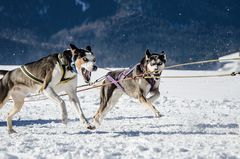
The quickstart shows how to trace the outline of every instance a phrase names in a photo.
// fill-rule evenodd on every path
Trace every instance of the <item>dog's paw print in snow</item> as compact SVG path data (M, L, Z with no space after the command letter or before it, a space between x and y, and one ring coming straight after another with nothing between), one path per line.
M223 99L222 103L227 103L232 102L228 99Z
M100 105L100 102L94 102L93 105L98 105L96 106Z
M161 103L166 103L168 100L169 99L165 96L163 96L161 101L163 102ZM160 103L160 102L159 101L159 103Z
M143 151L148 151L150 149L144 146L140 145L136 147L142 152Z
M157 153L161 152L161 149L157 147L153 148L153 150L156 154Z
M188 152L189 150L185 148L180 148L179 151L182 152Z
M236 117L236 122L238 125L238 134L240 137L240 115Z
M83 95L79 96L78 95L79 99L84 99L86 97Z
M13 159L18 159L18 156L12 155L13 154L4 153L0 153L0 158Z

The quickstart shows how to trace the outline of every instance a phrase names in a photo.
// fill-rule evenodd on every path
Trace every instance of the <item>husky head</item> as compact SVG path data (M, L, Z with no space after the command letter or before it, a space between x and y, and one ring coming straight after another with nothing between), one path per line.
M145 53L145 57L142 59L141 64L143 66L144 66L145 71L149 73L158 74L165 68L166 59L166 55L163 50L160 54L154 53L152 53L147 49Z
M81 73L83 76L86 83L89 83L91 77L91 73L92 71L96 71L97 69L96 63L96 59L92 51L90 46L88 46L84 49L80 48L80 49L75 46L76 45L70 44L70 46L72 54L72 63L76 68L77 73Z

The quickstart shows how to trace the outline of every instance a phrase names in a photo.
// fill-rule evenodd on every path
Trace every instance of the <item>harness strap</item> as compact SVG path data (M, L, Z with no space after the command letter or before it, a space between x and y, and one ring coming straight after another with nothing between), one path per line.
M128 70L126 70L119 74L118 79L118 80L122 80L123 79L131 73L140 63L137 63L135 66Z
M135 66L128 70L125 70L119 74L117 78L115 79L110 75L109 74L105 77L112 83L115 84L117 88L122 90L124 92L126 91L124 89L118 81L121 80L123 80L127 76L134 70L137 65L139 65L139 63L135 65Z
M111 83L115 84L117 88L123 90L121 91L125 92L124 88L117 82L119 81L116 81L116 80L111 77L113 76L108 75L106 76L107 78Z
M43 84L45 82L43 81L40 79L39 79L30 72L29 72L25 66L23 65L21 66L20 67L21 71L28 77L34 81L40 84Z
M60 81L61 83L65 83L75 78L76 76L75 74L74 76L69 78L65 78L66 70L66 65L63 65L61 62L61 60L58 60L59 65L62 71L62 76Z
M61 81L64 80L65 80L65 77L64 79L66 71L65 69L65 65L61 65L59 62L61 69L62 67L62 74Z
M60 83L65 83L75 78L77 75L71 76L73 77L65 78L65 76L66 70L64 65L62 69L63 70L62 77Z

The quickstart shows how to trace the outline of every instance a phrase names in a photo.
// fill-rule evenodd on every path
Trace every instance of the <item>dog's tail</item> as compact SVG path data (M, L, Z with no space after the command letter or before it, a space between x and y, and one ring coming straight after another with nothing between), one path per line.
M3 106L7 100L9 94L10 86L8 83L9 79L9 75L4 76L1 80L0 78L0 108L4 107ZM8 71L2 71L4 75L7 74Z

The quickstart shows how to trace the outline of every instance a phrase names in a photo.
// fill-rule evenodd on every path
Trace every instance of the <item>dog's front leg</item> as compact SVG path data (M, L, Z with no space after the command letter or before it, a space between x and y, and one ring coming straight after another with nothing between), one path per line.
M65 124L67 124L68 116L65 103L55 92L51 87L47 87L47 88L43 90L43 93L54 102L61 107L62 115L62 122Z
M71 90L73 91L66 91L67 95L68 93L70 104L76 108L77 112L79 115L81 123L83 124L85 128L93 130L94 128L95 130L95 126L91 125L87 120L85 117L81 107L80 104L79 100L75 92L77 91L75 90Z
M146 99L141 93L138 98L141 104L142 104L149 109L154 112L155 116L157 117L161 117L161 115L159 111L153 106L151 102Z
M153 90L152 92L149 92L153 95L151 97L147 98L148 101L152 103L157 100L160 96L160 93L158 89L155 89L157 90Z

